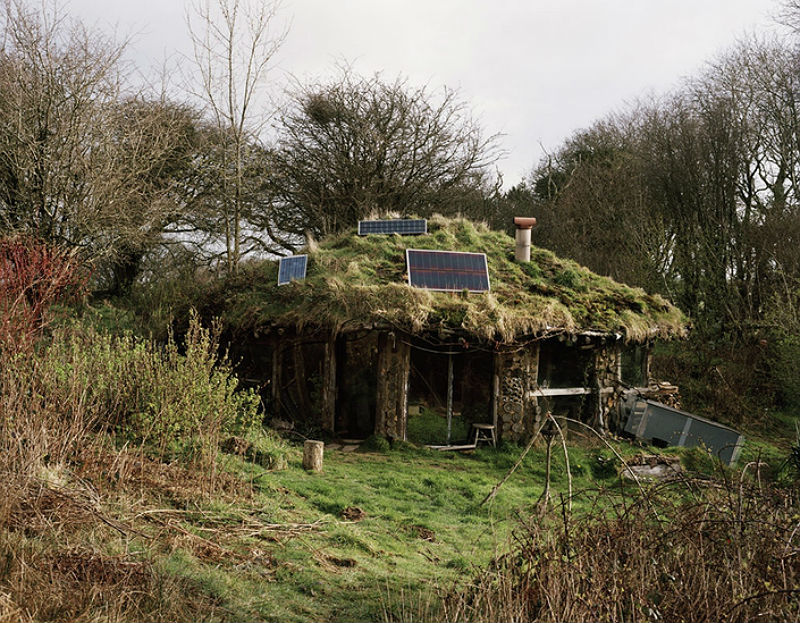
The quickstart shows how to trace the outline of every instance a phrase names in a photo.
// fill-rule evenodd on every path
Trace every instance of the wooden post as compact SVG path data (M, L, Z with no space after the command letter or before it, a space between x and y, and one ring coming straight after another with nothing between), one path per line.
M303 455L303 468L308 471L321 472L323 465L323 461L324 441L307 440L304 442Z
M306 417L310 414L313 410L307 384L308 380L303 352L303 344L297 339L295 339L292 350L293 354L294 370L294 384L297 394L300 407Z
M410 366L410 346L392 333L381 333L378 338L378 354L377 377L375 434L394 439L405 439L406 431L408 392L408 385Z
M390 357L389 352L388 338L387 334L382 332L378 336L378 342L376 390L376 403L375 424L374 433L379 436L387 436L387 430L389 427L389 412L390 396L389 361Z
M321 405L322 427L325 432L333 433L335 428L335 423L337 392L337 356L336 339L333 335L325 342L324 351L323 372L321 398Z
M448 353L448 380L447 403L447 428L446 445L450 446L451 438L453 407L453 355Z
M280 417L281 413L281 374L283 362L281 341L276 339L273 343L272 360L271 395L272 409L273 413L271 415L274 417Z

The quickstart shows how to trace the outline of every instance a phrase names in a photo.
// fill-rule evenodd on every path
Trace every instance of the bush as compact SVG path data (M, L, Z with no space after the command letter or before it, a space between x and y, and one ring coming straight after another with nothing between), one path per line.
M238 383L226 358L217 356L216 332L202 326L193 315L185 341L183 353L171 336L165 346L129 335L114 336L92 329L63 328L54 332L51 344L39 353L43 391L55 401L63 415L70 420L79 418L78 410L90 404L95 424L121 434L129 440L144 444L160 456L184 454L191 458L207 459L215 455L219 440L224 436L248 433L258 421L259 397L251 390L237 390Z
M429 617L449 621L601 621L664 620L728 621L749 620L796 621L800 615L800 567L792 561L792 537L797 529L797 497L737 481L676 481L633 494L636 498L623 505L608 503L608 512L598 512L595 505L583 515L560 508L551 519L537 515L521 522L515 533L512 551L495 559L464 586L453 590L445 599L443 611Z
M86 282L86 271L82 270L76 254L25 236L0 237L0 327L0 352L10 353L29 350L48 323L48 312L53 305L61 301L78 298L83 294Z
M591 455L589 468L594 478L600 480L616 477L618 473L617 468L617 460L615 455L609 450L595 450Z
M360 451L385 453L390 450L390 443L386 438L376 435L372 435L361 444Z

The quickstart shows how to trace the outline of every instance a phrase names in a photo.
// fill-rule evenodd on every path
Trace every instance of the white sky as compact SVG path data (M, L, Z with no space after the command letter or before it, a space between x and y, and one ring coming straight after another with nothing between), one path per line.
M499 163L507 187L519 181L542 157L542 147L552 151L571 133L642 95L666 92L747 33L776 31L772 16L779 10L775 0L494 0L283 0L280 16L292 24L271 76L277 94L292 75L301 80L332 75L337 62L348 61L363 75L381 70L389 81L403 73L413 84L457 88L488 134L502 133L501 145L508 155ZM129 56L139 67L158 66L168 57L190 53L182 0L68 0L66 11L91 26L133 35Z

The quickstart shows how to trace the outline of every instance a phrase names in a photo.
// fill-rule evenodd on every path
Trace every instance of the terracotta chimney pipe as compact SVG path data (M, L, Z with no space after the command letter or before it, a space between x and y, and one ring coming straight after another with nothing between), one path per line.
M514 217L513 221L516 226L516 240L515 257L516 261L521 263L530 261L531 234L532 227L536 225L536 218L528 217Z

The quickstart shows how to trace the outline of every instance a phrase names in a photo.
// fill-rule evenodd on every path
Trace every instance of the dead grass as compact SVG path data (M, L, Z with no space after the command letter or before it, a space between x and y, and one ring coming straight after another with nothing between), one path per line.
M612 513L593 511L576 516L562 507L548 518L533 517L519 525L511 552L498 558L476 576L468 588L452 591L436 618L453 621L678 621L796 621L800 615L800 529L796 492L769 490L750 484L719 480L683 480L661 485L608 506Z
M7 534L0 537L0 555L5 559L0 579L0 621L39 621L43 620L108 621L143 620L161 621L184 620L203 620L214 617L219 605L199 588L186 579L166 574L157 570L149 560L133 553L111 555L81 546L60 546L52 541L42 542Z

